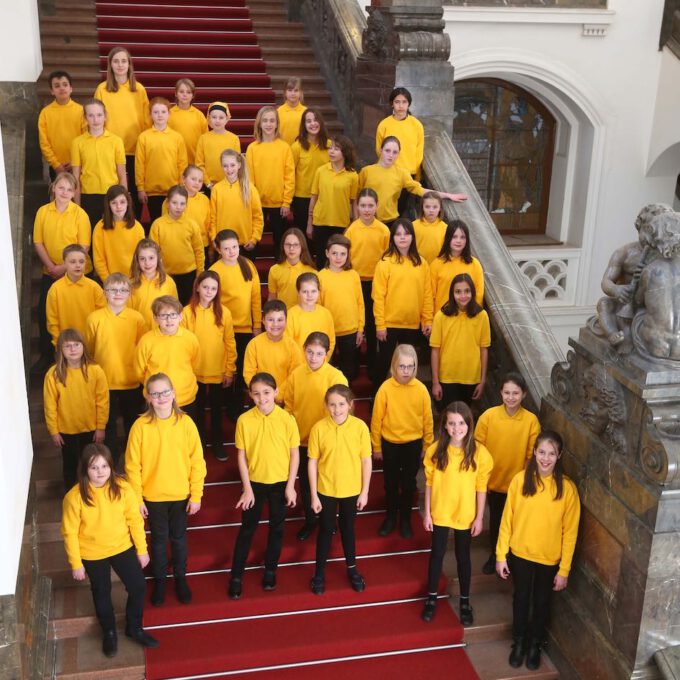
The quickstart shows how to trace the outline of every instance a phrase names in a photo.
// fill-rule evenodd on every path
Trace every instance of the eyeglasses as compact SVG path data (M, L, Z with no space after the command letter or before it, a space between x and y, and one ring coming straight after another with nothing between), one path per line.
M84 344L80 342L65 342L62 346L63 348L68 350L81 348Z
M173 392L173 389L167 389L162 391L156 392L149 392L149 396L153 399L158 399L170 396Z
M115 295L126 295L130 293L130 292L129 288L106 288L105 291L111 293Z
M402 364L398 364L398 369L403 372L410 372L414 370L415 368L415 364L406 365Z
M162 320L174 320L180 317L180 314L176 312L171 312L173 313L166 313L158 314L157 317L158 318Z

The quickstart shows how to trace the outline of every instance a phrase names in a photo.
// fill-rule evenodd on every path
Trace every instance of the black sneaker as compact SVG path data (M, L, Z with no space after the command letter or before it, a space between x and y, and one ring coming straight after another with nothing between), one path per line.
M146 648L157 648L159 644L158 640L147 633L141 628L134 628L126 627L125 632L126 636Z
M228 456L221 445L213 447L215 459L221 462L224 462L228 460Z
M192 593L187 583L186 578L182 576L183 577L175 577L175 589L178 600L183 604L189 604L192 599Z
M262 581L262 586L265 591L272 591L276 589L276 572L269 570L265 570Z
M527 652L525 665L528 670L536 670L540 667L541 649L541 643L533 639L530 644Z
M239 599L242 595L242 578L232 577L229 583L228 592L229 598L234 600Z
M519 668L524 661L526 650L525 642L523 637L514 637L508 661L510 666L514 668Z
M436 595L434 596L430 595L426 600L421 615L422 620L426 622L430 622L434 617L436 611L437 601Z
M305 541L312 534L316 527L316 522L306 522L303 526L297 533L297 539L300 541Z
M166 581L164 577L163 579L155 579L154 582L153 589L151 597L151 604L156 607L160 606L165 602L165 598Z
M459 616L461 624L465 627L472 625L474 621L473 610L469 603L461 603L459 607Z
M117 633L115 629L107 631L103 633L102 645L102 649L103 653L106 657L110 658L114 657L117 653Z
M325 591L325 581L324 577L318 576L314 576L310 582L310 588L312 593L316 595L322 595Z
M496 558L494 554L491 554L487 560L482 567L482 573L488 575L494 574L496 569Z
M409 539L413 537L413 532L410 517L405 517L400 520L400 524L399 531L401 536L406 539Z
M366 586L365 581L362 575L354 569L348 572L348 577L350 584L352 588L355 592L363 592Z
M386 536L392 533L396 527L396 518L391 515L387 515L385 518L378 531L379 536Z

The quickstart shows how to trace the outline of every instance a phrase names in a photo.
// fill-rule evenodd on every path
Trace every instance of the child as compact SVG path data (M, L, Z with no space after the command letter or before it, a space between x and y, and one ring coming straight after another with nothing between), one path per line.
M394 352L391 364L391 376L378 389L374 402L371 421L371 436L374 459L383 462L387 512L378 532L380 536L387 536L396 528L398 511L400 515L400 534L405 538L410 538L413 534L410 520L416 483L416 478L422 454L433 441L433 420L429 394L425 385L416 378L418 366L417 353L412 345L399 345Z
M71 99L73 89L70 75L65 71L58 70L49 74L48 78L50 93L54 96L54 100L40 111L38 120L39 142L42 154L49 165L51 180L55 180L57 174L64 172L71 172L70 148L73 140L85 131L83 106Z
M352 415L354 395L346 385L334 385L326 392L325 403L330 416L314 424L309 437L309 452L308 471L313 510L320 514L320 529L317 539L315 574L310 583L313 594L322 595L325 589L325 568L336 524L336 511L339 505L338 520L350 585L355 592L362 592L365 588L365 580L356 567L356 544L354 526L357 512L366 508L372 469L370 435L365 423Z
M126 187L119 185L113 185L107 190L104 205L104 217L96 225L92 233L93 251L93 262L96 273L101 281L105 281L112 272L128 272L136 246L145 236L143 227L135 218L131 197Z
M163 296L177 297L177 290L174 280L166 274L162 259L160 248L156 242L149 239L143 239L137 245L132 259L130 279L131 292L130 307L140 312L145 320L145 327L147 331L152 329L154 323L151 309L153 301L157 298Z
M123 418L124 436L126 441L130 430L139 413L141 405L140 383L135 370L134 361L137 344L145 332L145 322L140 313L126 306L131 291L128 276L116 271L104 280L104 293L107 304L104 308L94 311L87 317L85 335L88 352L105 373L109 389L110 412L106 429L106 443L113 455L116 465L120 456L117 437L117 421L119 416Z
M460 597L459 615L462 626L470 626L473 622L473 610L469 602L471 571L470 549L472 537L478 536L482 530L487 484L493 465L493 460L485 447L475 442L472 413L467 405L462 402L453 402L447 406L441 418L436 442L427 449L424 461L426 484L425 491L424 530L432 532L432 546L428 570L428 592L421 619L430 622L434 616L436 608L438 584L448 540L449 529L453 529Z
M148 519L151 541L152 569L154 584L151 599L152 605L159 606L164 603L167 571L167 543L169 538L172 550L173 572L176 595L181 604L188 604L193 596L186 580L187 558L187 517L200 511L206 468L198 431L192 419L178 407L172 381L162 372L150 376L146 384L147 411L135 421L128 440L125 469L128 480L137 497L137 503L143 518Z
M324 398L329 387L333 385L347 385L347 380L341 372L326 362L326 357L330 347L330 341L327 335L321 332L312 332L305 340L304 349L305 363L297 367L290 375L286 384L284 396L285 407L294 417L298 425L300 434L300 489L305 519L303 527L298 531L297 538L305 541L316 527L316 514L312 507L312 500L307 472L307 446L310 431L317 422L325 417Z
M192 294L194 279L204 270L205 258L202 239L198 224L185 214L188 198L188 191L182 185L175 185L168 191L167 198L168 214L155 220L151 227L149 237L159 244L167 272L174 278L178 292L178 296L182 304L187 304Z
M171 187L181 182L182 174L187 165L187 152L183 137L168 125L170 102L162 97L154 97L149 103L152 126L139 135L135 152L135 182L140 203L147 204L151 222L161 216L163 202L168 191Z
M250 396L256 405L238 418L235 439L243 491L236 507L242 509L242 523L235 544L228 592L230 599L239 599L242 594L242 579L252 540L266 501L269 511L269 528L262 584L264 590L271 591L276 588L276 571L282 547L286 506L294 508L296 500L295 483L299 461L299 436L297 426L292 416L276 405L277 388L274 378L266 373L257 373L249 384Z
M441 250L438 257L433 261L430 269L435 311L440 310L448 299L451 283L456 275L462 273L467 273L474 283L475 291L475 301L482 307L484 298L484 285L483 270L478 259L471 255L471 246L468 226L462 220L453 220L447 226Z
M46 300L46 312L47 328L55 345L60 332L67 328L73 328L84 334L88 315L96 309L104 307L106 303L101 287L91 279L84 276L87 260L87 252L84 247L78 244L72 244L63 249L63 257L65 274L50 287Z
M356 154L353 144L347 137L337 135L332 137L328 153L330 162L317 168L312 184L306 232L307 238L313 240L317 269L321 270L325 264L325 251L328 238L335 233L342 233L349 225L353 214L358 188L358 176L355 170L356 164Z
M142 629L145 586L145 578L142 570L149 562L143 519L140 515L136 497L128 482L115 471L110 451L103 444L87 444L78 467L77 483L64 498L61 530L74 581L83 581L87 576L90 581L96 615L103 632L102 652L109 658L117 654L117 633L111 593L111 568L120 579L128 594L126 606L126 635L143 647L158 648L158 641Z
M427 191L422 198L420 216L413 224L419 253L430 265L439 254L442 248L447 227L446 223L441 220L442 200L436 192Z
M195 84L190 78L179 78L175 85L175 92L176 104L170 108L170 113L168 125L182 136L186 145L188 164L194 164L198 141L201 135L208 132L207 120L204 114L192 104L195 94Z
M223 179L224 175L221 165L221 155L226 149L231 149L240 154L241 150L241 143L239 137L225 129L231 117L228 105L224 102L214 102L207 108L207 119L210 130L199 137L196 148L195 163L204 172L204 183L209 192L213 184Z
M210 199L210 233L212 240L220 229L232 229L238 236L239 244L248 258L254 261L257 244L262 237L263 227L263 215L259 192L249 179L248 169L240 153L230 149L223 151L220 159L223 171L223 179L213 186Z
M87 124L87 131L74 139L71 148L72 172L78 184L75 193L74 201L80 205L88 215L91 225L95 225L102 217L105 195L110 186L119 184L127 188L125 150L122 139L104 128L107 118L105 106L100 100L92 99L85 104L84 113Z
M469 407L471 400L478 400L482 395L486 380L488 360L488 348L490 344L490 326L487 314L476 301L474 284L469 274L458 274L453 280L450 287L449 299L435 315L430 339L432 379L432 393L440 409L453 401L464 401Z
M298 276L307 272L315 273L314 263L309 252L306 240L302 231L294 227L284 232L282 239L282 246L277 263L270 268L268 276L268 300L280 299L288 307L294 306L298 300L296 284Z
M538 419L534 414L522 407L522 402L527 393L527 387L524 379L519 373L511 372L504 376L501 387L502 404L488 409L479 417L475 431L476 440L487 447L494 461L494 468L488 483L488 493L487 497L490 514L489 529L491 554L481 571L486 574L494 574L496 563L495 551L501 519L507 496L508 486L516 474L523 471L527 462L531 458L535 440L541 428Z
M277 108L280 124L280 138L291 146L297 139L300 129L301 120L306 108L303 103L304 97L301 78L297 77L288 77L285 82L283 95L284 93L285 102Z
M86 444L93 441L100 443L104 441L104 432L109 414L108 384L103 369L92 362L84 346L83 336L76 330L67 327L59 336L56 344L55 365L45 375L43 392L45 421L54 445L61 448L64 485L66 492L76 483L76 474L79 457Z
M223 388L232 386L236 365L236 349L231 312L221 304L220 281L218 274L213 271L204 271L197 277L189 306L184 309L184 325L195 334L201 347L200 359L196 371L198 385L197 400L197 416L199 433L204 446L207 439L204 419L205 415L206 405L210 403L212 446L214 455L218 461L227 461L227 456L223 449L222 424Z
M320 284L317 274L308 272L300 275L295 283L298 293L298 304L289 309L286 333L302 348L306 339L311 332L318 331L324 332L329 336L330 344L328 358L332 357L335 346L335 334L333 318L330 312L324 307L317 303L320 293Z
M274 241L274 252L280 252L281 240L294 192L295 184L295 168L290 145L280 138L279 117L276 109L271 106L264 106L257 112L254 129L255 140L248 147L246 154L249 176L259 193L261 199L265 221L272 232Z
M538 670L546 625L549 618L551 590L558 591L566 589L578 531L580 508L578 492L573 482L563 474L561 458L563 446L561 435L552 431L543 431L537 437L532 457L524 471L517 473L510 484L502 519L496 553L496 572L505 580L510 573L509 564L512 568L513 584L513 642L508 664L517 669L526 655L526 667L530 670ZM532 625L528 626L530 601L533 602Z
M285 304L277 299L265 303L263 310L263 323L265 332L258 335L248 342L243 362L243 379L247 385L255 374L265 372L271 374L279 387L280 402L283 402L286 381L296 367L303 363L302 351L296 342L285 333L287 312Z
M359 274L351 267L350 255L351 241L346 237L337 233L328 239L326 254L328 266L318 274L321 289L320 300L321 304L330 311L333 318L339 357L340 369L349 381L355 380L358 372L358 353L364 337L364 302Z
M307 226L311 189L316 170L329 162L328 149L329 143L328 134L321 111L316 108L308 108L303 112L297 140L292 143L291 148L295 165L295 190L292 204L295 226L304 232Z

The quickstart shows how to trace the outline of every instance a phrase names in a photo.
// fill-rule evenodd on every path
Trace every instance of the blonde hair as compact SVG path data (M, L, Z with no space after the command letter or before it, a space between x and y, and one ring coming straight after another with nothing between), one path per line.
M151 306L151 310L154 317L158 316L163 308L169 308L180 315L184 309L178 298L168 295L164 296L160 296L153 301Z
M107 56L107 66L106 87L106 91L111 92L118 92L119 86L118 82L117 82L111 65L112 59L115 55L122 52L126 54L129 63L128 70L128 78L129 88L131 92L137 92L137 84L131 54L127 49L121 46L116 46L110 50Z
M276 121L275 139L280 139L280 121L277 109L274 106L268 105L259 109L256 115L254 126L254 137L259 142L263 142L263 136L261 126L261 122L264 115L268 113L274 113Z
M192 94L195 95L196 88L194 82L189 78L184 77L177 80L175 84L175 94L181 85L187 86L190 90ZM191 100L193 101L193 95Z
M83 353L80 366L83 376L86 382L88 381L88 366L92 361L85 344L83 336L78 330L71 328L67 328L60 332L57 341L55 351L55 376L56 380L66 386L66 382L68 363L63 352L63 347L66 342L77 342L83 345Z
M418 371L418 357L415 348L409 344L401 344L396 347L392 356L390 367L390 375L394 378L397 374L397 368L400 355L401 356L406 356L413 360L415 366L412 375L415 379Z
M285 94L288 89L298 88L300 93L300 97L299 99L301 103L304 103L304 94L302 84L302 79L297 76L290 76L285 79L284 83L283 92L284 100L285 98Z
M130 281L128 277L124 274L120 272L113 272L105 279L103 283L105 288L112 284L124 284L130 286Z
M242 154L232 149L225 149L220 156L220 163L221 165L226 157L233 157L239 162L238 177L240 185L240 190L242 202L244 206L248 206L250 202L250 183L248 170L246 161Z
M139 288L141 284L142 274L138 259L139 255L142 250L152 250L156 253L157 259L156 271L158 275L158 287L162 287L168 277L163 264L160 246L153 240L146 238L139 241L134 252L131 264L130 275L131 289Z
M145 385L145 388L147 396L147 408L143 416L147 416L148 422L152 422L158 417L148 395L150 391L150 385L155 382L162 381L166 382L170 389L174 390L173 383L167 374L161 372L151 375L148 379ZM176 422L184 412L178 405L175 397L173 397L172 406L172 412L175 417Z
M70 185L74 192L78 190L78 181L72 173L67 171L59 172L49 186L49 192L50 200L55 200L55 192L54 190L57 183L62 180L66 180Z

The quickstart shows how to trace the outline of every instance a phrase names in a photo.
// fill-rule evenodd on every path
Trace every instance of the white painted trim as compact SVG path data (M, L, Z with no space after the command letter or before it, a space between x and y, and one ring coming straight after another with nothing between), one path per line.
M444 6L444 12L443 17L445 21L473 23L513 23L567 25L582 24L611 25L615 20L615 10L604 9L540 8L494 7L472 7Z

